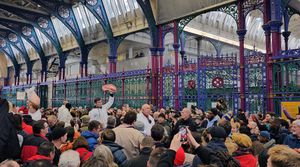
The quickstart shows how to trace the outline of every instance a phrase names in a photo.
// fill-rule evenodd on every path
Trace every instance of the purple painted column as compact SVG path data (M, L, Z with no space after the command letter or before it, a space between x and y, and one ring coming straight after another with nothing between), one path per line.
M115 58L109 58L109 73L116 73L116 65L117 59Z
M246 32L247 32L245 28L245 19L243 7L243 1L238 1L238 28L237 33L239 37L239 43L240 61L240 93L241 109L245 111L246 107L245 90L245 69L244 50L244 41Z
M271 46L271 36L270 27L268 24L268 23L270 20L270 14L269 16L270 10L270 1L268 0L264 0L264 15L263 13L264 21L264 25L261 27L264 29L265 33L265 40L266 54L265 58L266 64L266 80L267 98L267 111L269 112L274 110L273 97L273 90L272 86L273 82L272 66L271 55L272 57Z
M157 106L158 94L158 88L157 71L158 65L157 54L157 50L158 52L157 48L150 48L151 54L152 73L152 87L151 85L152 93L152 104L155 106Z
M173 45L175 57L175 96L174 94L175 98L175 110L179 111L179 62L178 55L179 57L178 52L180 44L179 46L178 41L178 25L176 21L174 21L174 27L173 31L174 39L174 43Z
M158 48L159 56L159 61L160 59L159 66L159 84L160 88L159 91L160 89L159 96L159 107L162 108L163 106L163 55L165 48Z

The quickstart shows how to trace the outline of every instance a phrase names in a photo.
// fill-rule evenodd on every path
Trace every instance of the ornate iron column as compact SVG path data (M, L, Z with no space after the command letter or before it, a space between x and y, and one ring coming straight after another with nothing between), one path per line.
M161 47L163 48L158 48L159 56L159 61L160 59L159 66L159 84L160 88L159 91L160 89L159 96L159 107L162 108L163 106L163 56L165 48Z
M174 43L173 45L175 57L175 90L174 94L175 92L174 98L175 96L175 110L179 111L179 65L178 52L180 45L178 43L178 24L175 20L174 22L174 27L173 31L174 39Z
M151 54L152 73L152 84L151 89L152 87L152 104L155 106L157 106L158 94L158 87L157 83L158 85L157 72L158 64L157 53L158 49L156 48L150 48Z
M157 48L159 55L159 78L158 76L159 84L159 107L162 108L163 106L163 71L164 73L163 68L163 59L164 49L165 51L164 45L163 30L161 24L159 27L159 48Z
M265 58L266 64L266 81L267 99L267 109L268 111L272 111L274 110L273 97L273 82L272 63L271 58L272 54L271 49L271 36L270 27L268 23L270 20L270 0L264 0L264 11L263 15L264 19L264 25L261 27L264 29L265 35L265 40L266 54Z
M244 43L245 35L247 31L245 27L245 19L243 5L243 1L238 1L238 28L237 33L239 37L239 43L240 61L240 95L241 105L241 109L245 111L246 107L245 90L245 68L244 51L245 51L244 47Z

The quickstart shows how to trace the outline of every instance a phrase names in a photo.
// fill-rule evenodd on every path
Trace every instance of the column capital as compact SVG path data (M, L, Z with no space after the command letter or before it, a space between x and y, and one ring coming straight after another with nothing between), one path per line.
M178 43L177 44L173 44L173 48L176 50L178 50L180 46Z
M236 32L238 35L240 40L245 38L245 37L247 30L245 29L239 29L241 30L237 30Z
M116 63L117 61L117 57L107 57L109 58L109 62L112 63Z
M270 21L269 23L271 30L271 32L280 32L280 28L282 24L282 21L276 20L272 20L274 21Z
M158 48L153 47L148 49L150 50L152 56L153 56L157 55Z
M266 32L270 32L270 28L271 29L269 24L266 24L262 25L263 30Z
M163 47L161 48L157 48L157 51L160 52L160 53L165 51L165 48Z
M284 38L288 38L290 36L291 32L289 31L284 31L283 33L282 31L282 36L283 34Z

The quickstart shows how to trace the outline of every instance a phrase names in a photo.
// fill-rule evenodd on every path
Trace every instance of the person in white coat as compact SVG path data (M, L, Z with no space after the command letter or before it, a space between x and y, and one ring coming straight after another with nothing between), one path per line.
M65 122L65 127L70 126L70 122L73 118L70 112L71 106L71 104L70 103L66 103L64 108L60 107L60 109L58 111L58 120L64 122Z
M150 105L146 104L145 103L142 107L141 113L137 114L137 121L143 122L144 124L144 129L143 134L147 134L145 135L149 136L151 135L151 129L152 127L155 123L154 118L150 115L151 111L151 109Z
M90 121L91 121L95 120L100 122L103 126L103 128L106 128L107 124L108 114L108 109L113 105L114 101L114 94L116 90L115 86L113 84L114 89L109 89L111 88L105 89L103 87L103 91L109 91L110 93L110 95L107 103L103 105L102 104L102 99L100 98L96 98L94 101L95 106L89 113ZM110 85L111 87L111 84Z

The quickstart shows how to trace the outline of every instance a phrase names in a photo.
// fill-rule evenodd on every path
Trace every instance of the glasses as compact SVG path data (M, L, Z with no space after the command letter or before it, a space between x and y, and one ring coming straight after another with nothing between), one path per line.
M148 118L148 123L151 124L153 122L149 119Z

